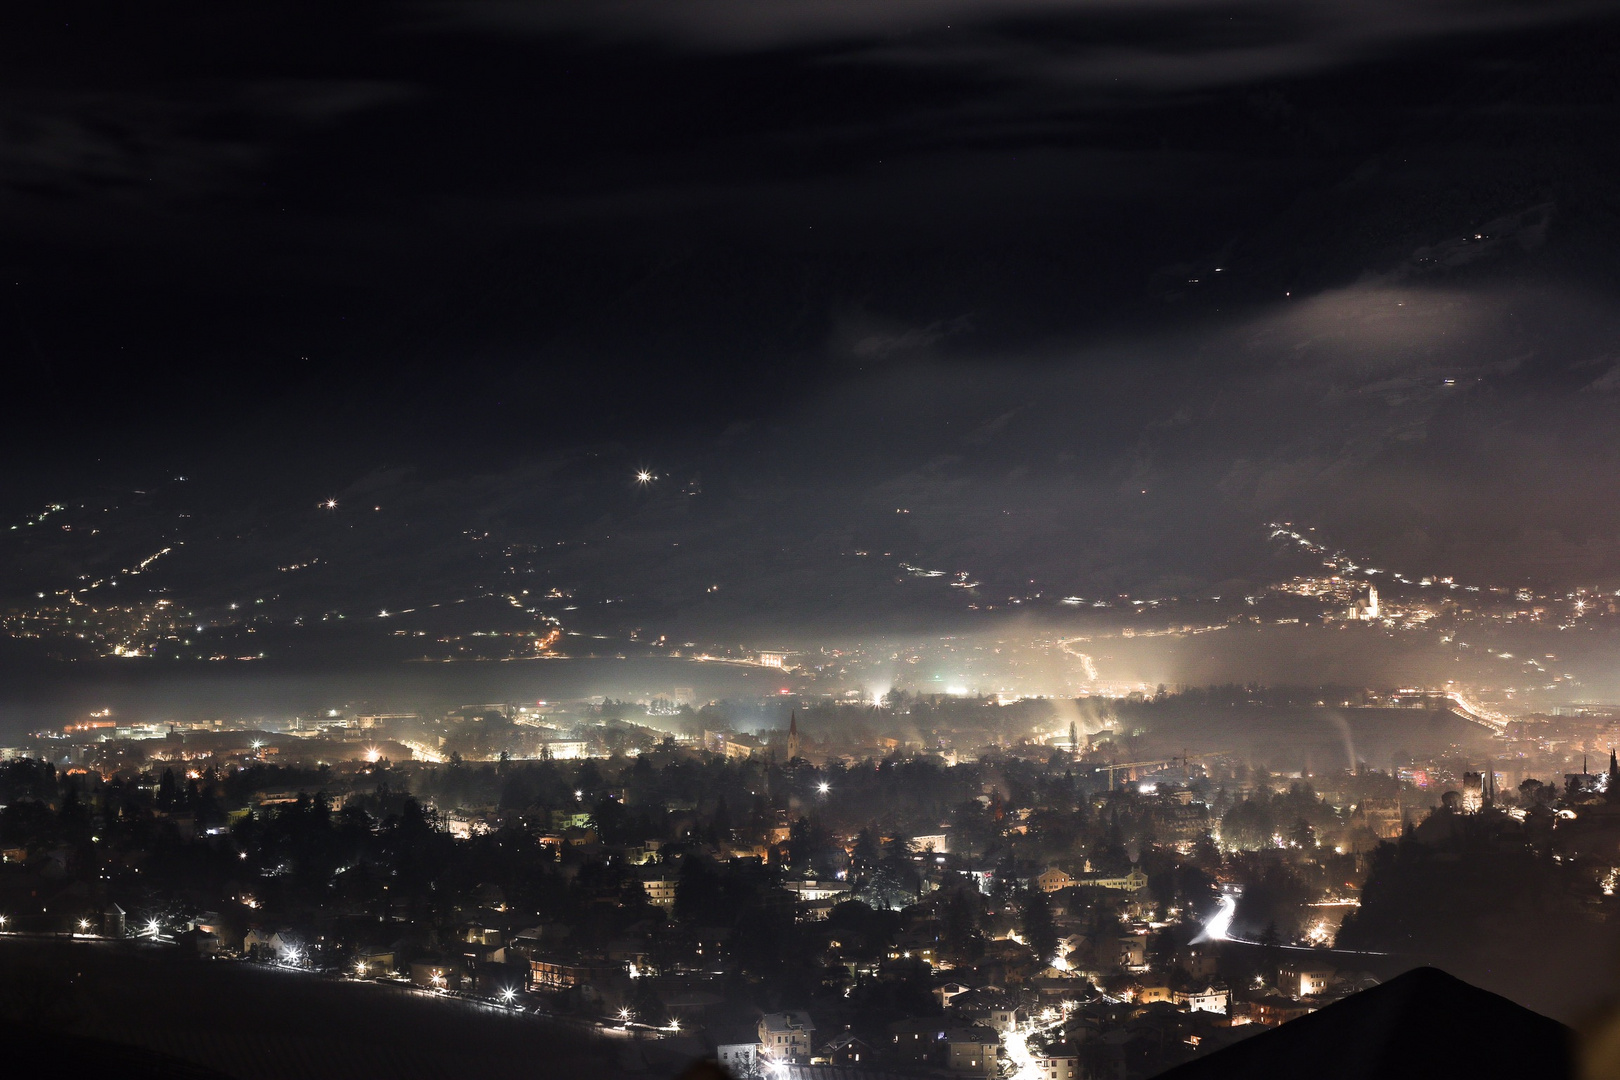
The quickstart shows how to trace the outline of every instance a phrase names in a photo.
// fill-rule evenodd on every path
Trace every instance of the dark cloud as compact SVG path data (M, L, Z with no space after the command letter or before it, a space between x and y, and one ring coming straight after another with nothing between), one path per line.
M1274 514L1310 519L1371 550L1505 574L1599 575L1608 547L1615 270L1615 21L1590 4L961 3L387 5L175 8L135 22L110 16L4 35L0 319L26 415L5 430L10 449L42 464L8 480L27 499L56 497L63 480L155 466L275 477L300 507L384 463L418 465L435 521L458 522L483 511L453 494L473 474L486 504L537 530L552 520L527 495L613 525L624 547L590 549L566 570L634 581L684 612L691 583L757 558L757 571L699 610L735 618L856 609L881 592L840 552L879 544L1001 586L1033 578L1059 589L1203 589L1258 574L1256 538ZM645 459L704 495L626 511L597 499ZM525 471L535 459L607 466Z
M1157 0L1148 3L1113 0L919 0L896 4L843 0L812 4L761 4L746 0L706 0L674 5L648 0L573 3L568 0L492 0L437 6L435 22L496 31L571 32L611 41L644 40L692 49L745 52L814 48L845 61L904 67L943 67L993 77L1080 84L1111 89L1187 90L1305 74L1383 56L1430 41L1554 24L1588 17L1602 8L1591 2L1458 4L1453 2L1288 4L1253 0Z

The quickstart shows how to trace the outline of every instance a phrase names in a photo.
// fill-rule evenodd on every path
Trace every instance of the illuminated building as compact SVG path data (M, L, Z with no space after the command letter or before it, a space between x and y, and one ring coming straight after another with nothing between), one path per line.
M1353 603L1346 612L1346 618L1356 621L1377 621L1380 617L1380 610L1376 586L1369 586L1367 599Z
M787 750L788 761L796 760L801 757L801 747L795 712L790 715L790 725L788 733Z
M811 1049L813 1026L808 1013L801 1011L787 1011L767 1014L760 1018L757 1028L758 1041L764 1057L777 1062L804 1061L808 1059Z
M1229 1011L1230 993L1226 988L1210 986L1202 989L1176 992L1173 996L1174 1003L1185 1008L1190 1012L1207 1012L1225 1015Z

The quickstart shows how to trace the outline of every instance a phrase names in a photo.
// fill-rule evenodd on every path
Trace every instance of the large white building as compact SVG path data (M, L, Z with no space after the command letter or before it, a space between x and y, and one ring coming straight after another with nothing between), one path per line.
M758 1034L761 1058L774 1062L807 1062L811 1051L813 1028L809 1015L802 1011L785 1011L763 1015L758 1023Z
M1345 614L1348 619L1358 621L1377 621L1380 617L1380 610L1376 586L1369 586L1367 599L1353 603Z

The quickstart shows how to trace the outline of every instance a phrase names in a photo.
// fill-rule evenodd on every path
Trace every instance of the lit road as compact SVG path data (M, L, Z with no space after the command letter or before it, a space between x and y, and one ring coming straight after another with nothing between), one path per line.
M1039 1075L1027 1042L1030 1036L1062 1026L1063 1018L1061 1017L1041 1027L1032 1027L1028 1033L1016 1029L1002 1034L1002 1043L1008 1057L1014 1066L1012 1071L1007 1076L1006 1080L1035 1080Z
M1236 896L1224 893L1220 896L1218 908L1205 923L1201 932L1194 938L1192 943L1219 941L1229 941L1246 945L1255 945L1259 943L1246 939L1234 937L1229 933L1237 905ZM1382 956L1391 954L1373 950L1351 950L1306 946L1279 944L1272 947L1289 951L1306 952L1319 955L1364 955Z
M1193 939L1194 943L1209 941L1219 941L1230 940L1229 932L1237 906L1236 898L1228 894L1220 896L1218 909L1205 923L1202 932Z

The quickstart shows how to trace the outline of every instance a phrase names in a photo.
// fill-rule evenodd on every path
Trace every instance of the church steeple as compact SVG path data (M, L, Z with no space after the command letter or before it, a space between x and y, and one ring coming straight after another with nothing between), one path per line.
M1611 758L1608 771L1608 778L1605 793L1606 801L1613 803L1620 803L1620 763L1617 759L1615 750L1611 748Z
M796 710L790 714L790 726L788 732L787 755L789 761L801 758L800 738L796 720Z

